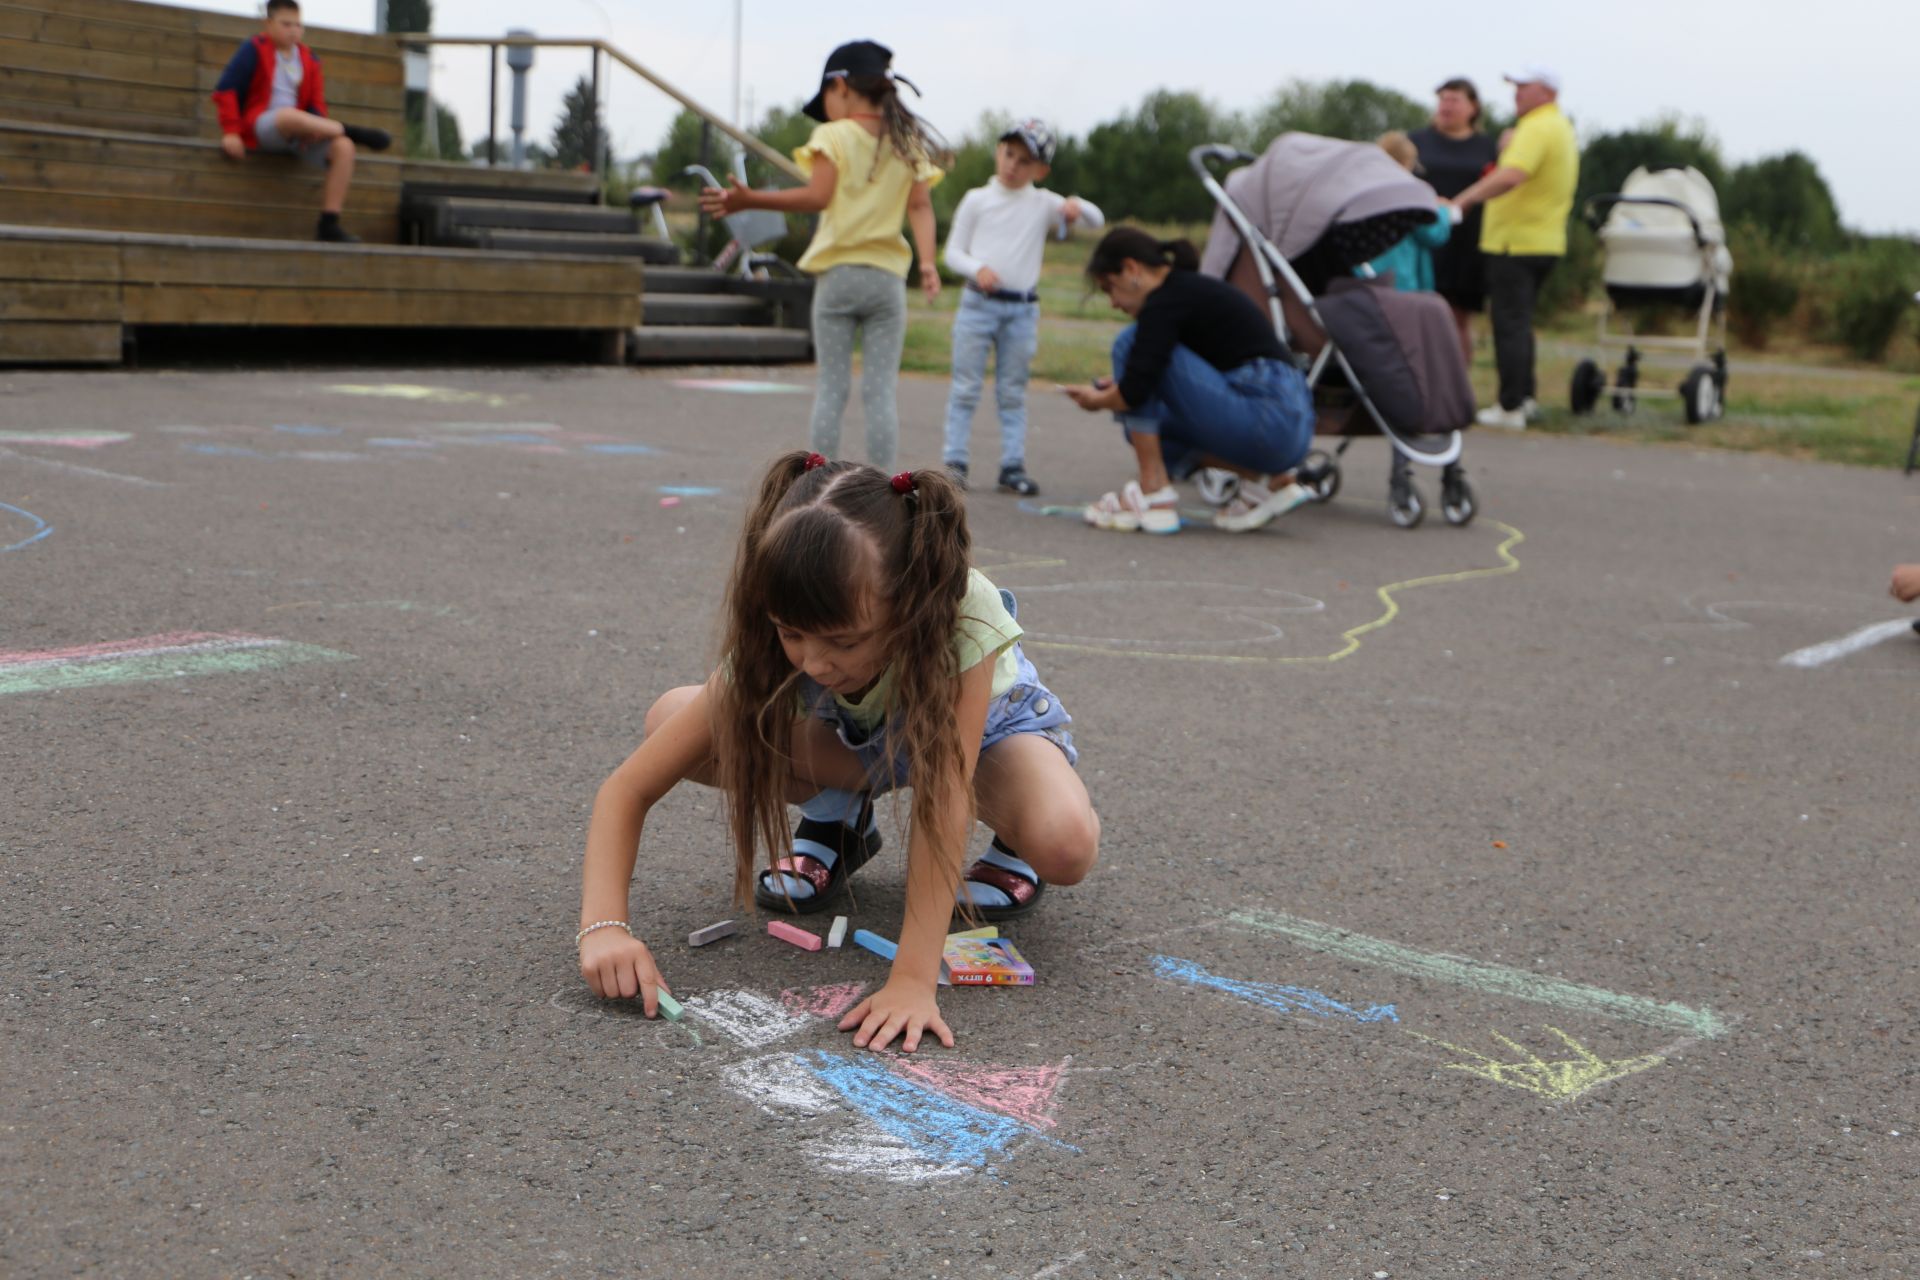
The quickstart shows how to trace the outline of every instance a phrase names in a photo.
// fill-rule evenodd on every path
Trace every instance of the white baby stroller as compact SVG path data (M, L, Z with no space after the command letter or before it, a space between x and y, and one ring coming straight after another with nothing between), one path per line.
M1696 360L1677 389L1688 424L1699 424L1723 415L1727 380L1725 314L1732 267L1713 186L1697 169L1677 167L1637 168L1630 174L1621 192L1593 197L1585 207L1586 220L1597 228L1605 255L1603 277L1608 300L1598 322L1597 346L1626 346L1626 358L1613 380L1612 408L1621 413L1633 412L1639 395L1671 393L1639 385L1640 346L1690 352ZM1652 308L1697 309L1696 331L1689 337L1639 336L1609 336L1608 327L1616 309L1627 311ZM1584 359L1575 367L1570 386L1571 409L1577 414L1591 413L1609 384L1604 371L1594 359Z
M1192 167L1218 207L1202 262L1202 270L1230 280L1267 307L1276 330L1302 364L1327 431L1342 437L1332 456L1316 448L1295 476L1321 502L1329 501L1340 488L1340 462L1355 436L1381 433L1392 444L1388 512L1400 528L1419 524L1426 508L1410 474L1410 461L1442 469L1442 511L1450 525L1467 525L1477 511L1476 497L1461 465L1462 430L1473 422L1475 404L1450 312L1438 295L1393 290L1390 282L1356 279L1352 273L1437 214L1435 193L1376 146L1289 132L1275 139L1261 157L1223 145L1201 146L1188 153ZM1221 183L1209 171L1208 161L1239 165ZM1353 400L1337 400L1342 379Z

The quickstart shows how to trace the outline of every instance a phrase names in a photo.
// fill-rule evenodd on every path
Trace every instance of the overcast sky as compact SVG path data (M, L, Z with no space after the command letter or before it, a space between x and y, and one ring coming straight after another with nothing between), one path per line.
M1033 0L966 0L952 4L745 0L741 91L756 117L771 104L796 104L812 92L829 49L843 40L873 38L895 49L895 67L924 89L923 114L956 140L988 109L1044 116L1075 135L1123 112L1154 87L1196 90L1226 110L1251 111L1289 79L1370 79L1424 101L1441 78L1465 74L1489 97L1511 104L1500 73L1526 61L1552 65L1563 78L1562 102L1583 135L1639 124L1667 112L1703 121L1733 163L1796 148L1812 156L1831 185L1847 225L1870 231L1920 231L1920 170L1911 133L1919 106L1920 0L1830 0L1817 4L1759 0L1537 0L1530 6L1439 5L1429 0L1182 0L1037 3ZM492 35L520 25L542 35L604 38L724 117L734 113L734 4L725 0L436 0L435 28L442 35ZM607 121L622 156L653 149L676 108L664 96L622 70L611 79ZM436 96L453 107L469 140L486 133L486 54L445 49L435 56ZM562 94L586 67L586 55L541 50L533 75L529 136L550 135ZM312 24L370 31L376 0L303 0ZM200 0L200 8L257 14L260 0Z

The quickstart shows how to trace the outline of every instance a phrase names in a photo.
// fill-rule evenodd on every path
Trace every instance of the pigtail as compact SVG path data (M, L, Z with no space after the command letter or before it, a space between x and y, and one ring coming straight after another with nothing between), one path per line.
M927 832L931 846L943 854L939 872L956 880L973 814L973 799L957 717L956 682L960 674L953 643L969 578L970 540L962 492L942 468L904 473L892 483L904 503L909 517L894 568L896 701L903 744L912 769L911 829ZM951 808L957 798L965 804L966 819L955 829Z
M734 897L743 905L749 900L756 847L783 850L790 840L784 789L791 755L796 678L768 618L762 548L771 524L806 476L826 461L817 454L794 450L777 458L770 466L745 519L724 606L724 634L720 672L710 692L714 737L714 770L728 810L735 846Z
M909 166L915 166L923 159L942 169L952 166L953 158L952 148L935 128L908 108L899 92L898 83L905 83L918 94L919 90L903 77L891 75L849 77L849 87L875 104L882 118L882 138L887 145L876 151L875 170L889 150Z

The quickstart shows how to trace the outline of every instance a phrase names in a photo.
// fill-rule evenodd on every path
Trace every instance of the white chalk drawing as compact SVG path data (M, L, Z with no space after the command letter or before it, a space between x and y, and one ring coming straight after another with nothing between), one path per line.
M1022 599L1050 594L1078 596L1077 611L1082 617L1106 618L1131 627L1150 619L1158 635L1108 635L1027 629L1034 641L1109 649L1119 652L1192 652L1234 650L1276 643L1287 636L1282 621L1326 612L1324 600L1287 590L1234 583L1182 580L1100 580L1081 582L1021 585L1014 589ZM1052 618L1075 610L1075 606L1054 606L1047 611ZM1142 600L1154 602L1150 613L1139 608Z
M1838 639L1806 647L1784 655L1779 661L1781 665L1806 669L1823 666L1899 636L1913 634L1914 622L1910 617L1867 625Z
M755 1049L771 1045L807 1029L811 1024L808 1018L789 1012L781 1003L749 991L721 991L688 999L682 1002L688 1015L701 1019L746 1048Z

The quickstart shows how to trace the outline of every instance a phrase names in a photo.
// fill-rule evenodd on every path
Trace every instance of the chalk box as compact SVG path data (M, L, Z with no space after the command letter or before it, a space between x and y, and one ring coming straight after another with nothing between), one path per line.
M949 938L943 951L943 962L954 985L1032 985L1035 981L1034 970L1007 939Z

